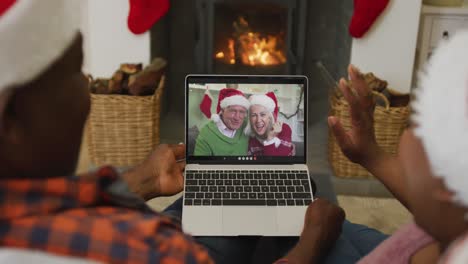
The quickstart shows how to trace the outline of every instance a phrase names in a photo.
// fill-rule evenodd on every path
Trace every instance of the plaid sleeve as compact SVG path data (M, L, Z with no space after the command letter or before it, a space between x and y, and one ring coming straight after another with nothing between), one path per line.
M183 233L179 224L171 219L152 211L133 204L126 196L122 198L123 202L117 203L108 197L104 187L114 184L116 178L112 171L103 170L104 178L94 178L68 177L34 180L19 180L3 181L0 185L0 212L0 222L0 246L5 246L17 248L26 248L45 251L51 253L90 259L105 263L172 263L176 264L189 263L212 263L208 253L189 236Z
M192 237L189 236L170 228L166 228L159 231L156 239L158 245L159 253L161 257L156 262L164 264L167 263L199 263L203 264L214 263L204 248L200 245L195 242Z

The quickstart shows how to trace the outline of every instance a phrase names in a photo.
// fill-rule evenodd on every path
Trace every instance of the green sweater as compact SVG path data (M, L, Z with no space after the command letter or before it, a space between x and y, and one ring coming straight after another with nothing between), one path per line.
M202 128L196 140L194 152L194 156L243 156L247 155L248 145L248 137L243 133L247 123L245 122L236 132L234 138L230 138L222 134L219 130L216 124L212 120Z

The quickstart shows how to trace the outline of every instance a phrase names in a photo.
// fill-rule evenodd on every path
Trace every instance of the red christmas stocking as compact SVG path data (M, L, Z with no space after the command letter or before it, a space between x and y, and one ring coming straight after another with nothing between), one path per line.
M211 118L211 111L212 101L211 96L208 89L206 91L202 100L200 104L200 109L203 114L209 119Z
M130 31L135 34L141 34L145 32L151 28L160 18L166 14L169 8L169 0L129 0L130 4L130 9L128 18L127 23Z
M18 1L14 0L2 0L4 1L0 1L0 15L1 15L5 12Z
M390 0L354 0L354 12L350 24L349 28L349 32L353 37L358 38L362 37L366 33L386 7Z

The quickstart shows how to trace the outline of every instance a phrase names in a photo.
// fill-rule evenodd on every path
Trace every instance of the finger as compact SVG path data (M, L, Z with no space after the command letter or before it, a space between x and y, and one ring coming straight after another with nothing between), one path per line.
M185 158L185 152L186 148L185 144L173 144L169 145L170 148L173 152L175 156L176 160Z
M182 172L185 170L186 162L184 161L180 162L177 163L177 167L181 173Z
M329 125L334 135L339 146L342 150L348 149L352 144L352 142L349 137L349 136L345 130L341 123L336 117L332 116L331 115L328 119L328 121Z
M340 88L344 96L350 107L350 111L351 117L354 122L352 123L354 123L359 120L360 120L360 109L358 101L356 97L351 91L350 87L349 87L344 79L341 79L339 85L340 83Z
M345 79L341 78L339 82L339 87L343 94L346 100L350 105L354 105L357 104L356 96L355 95L347 83Z
M175 189L174 194L179 193L182 191L183 191L184 187L184 178L182 173L178 173L180 174L177 174L175 179L176 183L175 181L176 186Z
M353 82L353 87L354 89L360 97L365 97L369 96L371 91L366 82L363 75L358 68L351 64L348 68L348 73L352 82Z

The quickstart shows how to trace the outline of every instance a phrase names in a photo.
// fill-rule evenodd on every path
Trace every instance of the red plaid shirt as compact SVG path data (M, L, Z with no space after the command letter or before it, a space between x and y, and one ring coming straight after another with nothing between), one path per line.
M211 263L209 256L190 236L183 234L178 223L149 209L143 201L128 192L121 191L127 189L126 184L119 180L117 174L111 168L102 168L96 174L77 177L66 177L43 179L24 179L0 180L0 245L9 247L37 249L56 254L83 257L107 263Z

